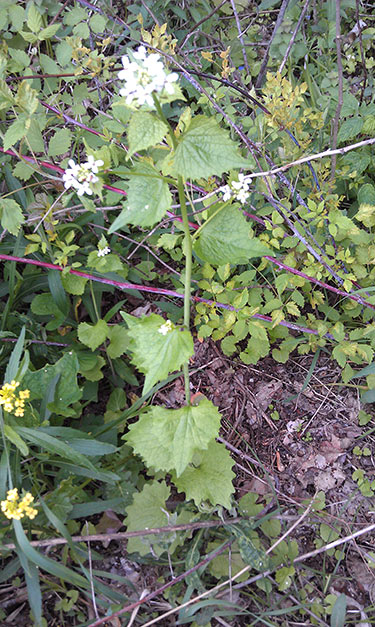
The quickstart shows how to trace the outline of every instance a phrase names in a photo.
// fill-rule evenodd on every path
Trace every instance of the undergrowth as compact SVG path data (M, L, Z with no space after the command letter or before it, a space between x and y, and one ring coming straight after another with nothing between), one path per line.
M352 535L328 516L323 491L296 505L294 524L285 519L275 483L259 462L256 470L271 487L263 498L252 491L238 499L231 446L219 436L222 415L206 395L192 388L189 370L196 346L210 338L232 362L255 366L264 356L285 364L291 355L327 354L341 370L339 385L357 389L364 404L375 401L375 295L375 188L372 149L375 120L372 69L375 65L371 5L352 0L320 2L235 1L87 3L14 2L2 0L0 23L1 242L1 418L0 536L3 565L0 581L11 590L26 586L28 605L26 624L49 625L151 624L170 619L156 611L178 612L178 624L207 625L289 625L291 620L314 624L350 625L359 617L348 612L346 596L330 589ZM94 566L103 559L103 545L113 531L117 539L127 537L127 552L140 569L154 569L153 591L144 589L142 600L131 578ZM314 555L329 554L336 565L319 580L292 532L305 519L315 535ZM161 405L157 393L183 375L184 395L172 406ZM352 476L364 496L374 496L374 484L359 467ZM372 454L367 446L353 450L358 459ZM157 595L165 595L158 608L145 603ZM359 425L366 425L373 416L362 412Z

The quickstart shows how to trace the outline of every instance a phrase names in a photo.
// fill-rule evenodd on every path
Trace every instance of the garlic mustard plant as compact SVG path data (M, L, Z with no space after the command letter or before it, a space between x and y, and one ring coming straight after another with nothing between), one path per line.
M99 257L103 257L110 253L111 251L111 249L107 246L103 248L99 248L97 252L97 256Z
M120 95L126 98L126 104L139 108L146 103L150 108L155 108L154 101L152 94L157 92L162 96L165 94L172 95L174 91L173 83L178 80L178 74L167 72L162 61L160 59L160 55L154 53L148 54L144 46L139 46L136 52L130 53L131 58L127 55L122 56L122 62L124 69L118 73L118 77L126 82L124 87L120 89Z
M20 520L25 516L30 519L34 519L38 512L35 508L30 507L34 500L34 498L30 492L26 492L20 501L17 487L8 491L6 500L1 501L1 510L8 519Z
M30 397L30 392L28 389L19 391L17 396L16 390L20 383L13 380L12 379L11 383L5 383L0 389L0 404L6 412L14 414L16 417L20 417L24 416L25 400Z
M169 332L173 330L173 323L169 320L166 321L166 322L159 327L158 332L163 335L167 335Z
M250 194L249 189L249 184L245 178L244 174L240 173L238 176L239 181L233 181L229 184L223 187L222 190L224 194L223 197L223 201L227 201L232 197L239 201L243 204L245 203Z
M93 155L89 155L86 162L77 165L72 158L68 162L69 168L66 169L63 175L64 186L67 190L72 187L77 191L78 196L82 196L84 194L92 195L93 191L91 185L100 179L95 175L99 172L99 168L105 164L101 159L95 160Z

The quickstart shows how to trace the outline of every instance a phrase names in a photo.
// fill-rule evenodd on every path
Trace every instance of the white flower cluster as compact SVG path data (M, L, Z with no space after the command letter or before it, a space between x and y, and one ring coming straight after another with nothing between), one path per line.
M101 159L95 160L93 155L89 155L86 162L77 165L72 158L68 162L69 168L66 169L63 178L65 188L68 189L72 187L77 190L77 194L81 196L84 194L92 195L93 191L92 192L91 184L96 182L100 179L95 175L98 173L100 167L104 165L104 163Z
M160 326L158 330L158 332L162 334L162 335L166 335L171 331L173 330L173 323L169 320L168 320Z
M105 248L99 248L97 252L97 256L99 257L103 257L110 253L111 251L111 249L107 246L103 247Z
M146 50L144 46L139 46L136 52L131 53L135 61L131 61L127 55L122 56L122 61L124 68L117 74L120 79L125 81L125 85L120 91L120 95L125 97L127 104L139 107L146 103L149 107L154 108L154 102L152 96L152 92L172 94L174 90L172 83L178 79L178 74L174 73L167 73L162 62L159 54L147 54Z
M222 199L225 201L229 200L232 196L243 204L245 203L250 194L249 189L249 182L246 181L244 174L240 173L238 176L239 181L232 181L230 184L223 187L222 190L224 194Z

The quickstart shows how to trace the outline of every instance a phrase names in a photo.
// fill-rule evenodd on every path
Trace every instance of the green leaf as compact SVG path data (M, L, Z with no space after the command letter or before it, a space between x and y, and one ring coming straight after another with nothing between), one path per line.
M30 179L35 170L35 168L23 161L19 161L16 165L13 170L13 174L17 177L23 181L26 181Z
M363 124L363 119L359 117L353 117L344 121L341 125L337 137L337 141L341 143L348 140L352 139L358 136L361 132Z
M8 440L18 448L22 455L26 457L29 453L29 449L24 441L13 428L8 425L4 424L3 428L5 436Z
M48 283L52 298L55 304L62 313L66 316L69 314L70 303L63 286L61 278L61 272L54 270L50 270L48 273Z
M0 80L0 110L3 109L7 109L11 107L14 102L14 97L6 82L4 80Z
M33 444L47 451L53 455L57 455L65 459L74 464L90 469L95 470L95 468L91 462L83 455L75 450L65 441L60 440L40 430L25 427L15 426L15 431Z
M166 501L169 497L170 493L170 489L165 482L155 482L151 484L146 484L141 492L134 495L133 503L126 508L127 515L125 522L128 531L161 527L170 524L168 510L167 512ZM129 538L126 550L130 553L137 552L142 556L151 552L159 557L167 548L168 539L175 536L172 531L172 534L147 535L142 537Z
M19 5L12 5L8 7L9 17L13 28L17 33L21 28L25 19L25 12L24 8Z
M138 163L136 167L131 171L132 175L128 188L128 200L127 205L111 226L108 232L112 233L117 230L128 224L144 227L151 227L163 218L170 206L172 201L172 197L168 185L162 178L158 171L148 163Z
M265 553L265 552L258 548L259 544L259 539L258 535L254 530L251 521L242 521L238 524L230 526L233 534L237 539L238 544L241 556L245 564L251 565L252 568L259 570L264 569L268 563L268 558Z
M9 383L13 380L16 380L17 374L19 369L21 358L23 352L25 336L25 325L21 331L16 343L13 349L6 368L4 379L4 383Z
M29 82L27 80L23 80L18 87L16 99L16 104L24 111L30 116L35 112L39 104L38 95L37 91L31 87ZM30 119L27 120L26 128L29 129Z
M4 150L8 150L10 148L20 140L26 133L26 124L24 119L18 118L7 130L4 135L3 142L3 146Z
M107 323L103 320L99 320L95 325L91 325L87 323L80 323L78 326L78 338L81 342L87 346L93 351L97 348L104 342L107 337L108 331L108 327Z
M40 588L39 573L38 569L35 564L28 560L22 550L18 550L17 553L24 572L27 589L30 608L34 621L33 620L35 627L42 627L43 624L42 619L42 597Z
M46 325L47 330L54 330L63 324L66 316L60 310L51 298L50 294L46 293L42 293L35 296L31 304L31 310L34 314L42 316L51 316L55 317Z
M179 478L175 478L174 482L178 490L185 492L187 501L192 498L198 507L202 502L208 501L213 505L222 505L230 510L231 504L231 496L234 491L232 481L235 475L232 471L233 462L228 452L223 445L214 441L209 444L208 449L199 455L200 459L193 467L189 466Z
M1 201L0 213L1 217L1 224L3 228L9 231L13 235L17 235L19 230L25 219L22 213L22 209L16 201L11 198L2 198Z
M46 557L35 550L30 544L23 529L21 522L17 520L13 520L13 524L19 546L22 551L28 560L45 571L48 572L59 579L69 582L75 586L90 589L90 582L74 571L68 568L59 562Z
M168 128L166 124L157 118L154 114L143 111L137 111L132 116L129 123L127 134L128 136L129 146L128 159L137 151L146 149L162 141L168 132Z
M52 384L56 376L60 375L56 388L55 395L55 403L63 409L81 398L82 393L77 384L77 375L79 367L78 360L76 354L72 352L64 353L62 358L52 365L48 364L39 370L26 373L22 382L24 387L30 390L30 399L44 399L46 391Z
M74 295L81 295L84 293L86 284L88 280L87 278L74 275L69 273L61 277L63 287L67 293Z
M29 7L27 21L27 25L30 30L34 33L39 33L40 30L42 25L42 17L38 10L36 8L33 2L29 5Z
M140 319L121 313L129 327L128 336L132 340L129 347L132 353L132 361L140 371L146 375L142 394L146 394L155 384L167 377L170 372L177 370L194 354L193 338L187 330L182 331L172 325L165 335L161 330L167 324L161 316L154 314Z
M125 353L129 345L128 331L123 327L117 325L108 328L107 338L111 341L107 349L107 354L111 359L115 359L119 357L124 353Z
M72 139L72 135L70 129L64 128L59 130L54 134L49 143L48 156L54 156L61 155L69 151Z
M222 265L226 263L235 264L246 263L249 259L269 254L271 251L266 245L255 237L251 238L251 229L245 218L239 210L232 206L226 207L210 220L203 228L198 239L194 244L194 251L203 260L215 265Z
M176 410L168 409L158 406L149 408L145 413L141 415L139 421L129 426L129 432L124 438L144 460L148 466L152 466L157 470L170 471L175 469L177 477L181 475L192 460L195 452L199 450L207 449L208 445L218 434L220 426L220 415L216 407L204 397L198 406L186 406Z
M330 624L331 627L345 627L346 617L347 602L346 595L342 593L337 599L332 609Z
M175 152L170 154L164 161L164 174L172 172L182 176L186 179L195 180L221 174L235 168L249 167L249 161L241 157L235 143L230 139L228 131L221 128L213 117L197 116L192 121L187 130L182 136Z
M44 41L51 38L56 34L60 27L60 24L51 24L45 28L40 31L39 36L40 41Z

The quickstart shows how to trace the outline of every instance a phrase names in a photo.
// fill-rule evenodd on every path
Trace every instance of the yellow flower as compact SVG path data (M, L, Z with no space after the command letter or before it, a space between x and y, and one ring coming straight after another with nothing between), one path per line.
M5 383L0 389L0 405L2 405L5 411L9 413L13 413L17 417L22 417L24 414L25 400L30 397L30 390L20 390L17 397L16 388L21 384L13 380L12 379L11 383Z
M25 516L32 520L38 514L37 510L30 506L34 499L34 498L30 492L25 493L21 500L19 500L18 489L15 488L7 492L7 499L1 502L1 510L8 519L14 519L19 520Z

